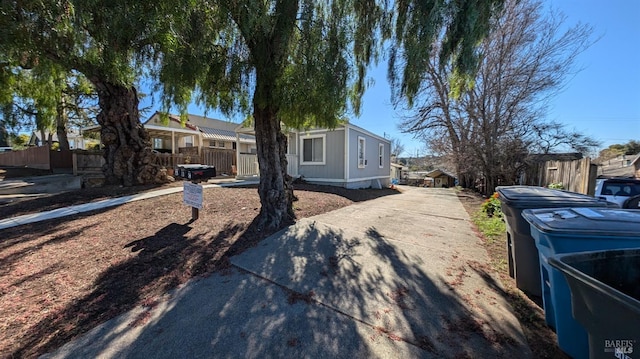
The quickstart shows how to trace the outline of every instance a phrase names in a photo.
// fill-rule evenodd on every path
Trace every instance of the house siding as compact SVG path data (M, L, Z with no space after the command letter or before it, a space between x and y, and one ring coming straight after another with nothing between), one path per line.
M288 154L297 154L299 153L298 148L299 146L296 135L295 133L289 133L287 137L288 145Z
M344 153L345 149L344 136L344 129L335 129L337 130L314 131L309 135L316 135L325 134L325 165L307 165L301 164L299 167L299 174L305 178L320 178L341 179L345 179L344 170ZM306 136L306 132L300 132L298 143L296 149L301 149L297 153L300 159L302 155L301 151L302 147L300 143Z
M388 185L390 176L390 144L388 140L373 136L357 128L350 126L348 130L348 145L350 149L348 153L349 159L348 166L349 181L352 182L362 179L380 178L384 182L383 185ZM364 168L358 168L358 138L365 138L365 156L366 164ZM384 147L383 160L383 166L379 167L379 146L381 143Z

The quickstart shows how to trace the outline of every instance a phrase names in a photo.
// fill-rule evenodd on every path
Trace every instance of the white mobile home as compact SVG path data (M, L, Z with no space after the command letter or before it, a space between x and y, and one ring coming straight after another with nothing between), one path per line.
M390 141L384 138L352 124L345 124L333 129L315 129L296 131L290 131L288 135L288 173L294 177L299 177L310 183L339 186L347 188L381 188L390 185ZM254 171L258 166L252 165L242 166L243 158L237 162L240 163L238 176L243 177L260 175ZM253 131L246 128L238 128L238 133L245 133ZM245 157L244 161L256 161L256 159Z

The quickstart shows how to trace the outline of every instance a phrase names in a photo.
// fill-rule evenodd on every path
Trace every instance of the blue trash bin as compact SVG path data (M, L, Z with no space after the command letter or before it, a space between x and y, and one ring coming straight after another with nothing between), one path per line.
M610 204L604 200L577 193L534 186L501 186L496 188L501 202L501 208L505 218L507 236L506 245L510 276L515 279L517 288L530 295L539 297L543 294L541 286L538 253L535 243L530 233L530 225L522 216L522 210L529 209L571 207L606 207Z
M540 258L540 275L543 286L543 304L547 324L556 330L559 347L575 359L588 357L588 336L584 327L572 317L571 293L563 274L548 263L548 258L558 254L588 251L640 247L640 211L608 208L558 208L556 209L531 209L523 211L522 215L529 224Z
M549 258L549 264L562 272L570 287L573 317L587 329L589 340L589 358L631 358L636 357L640 349L640 248L631 249L585 252L556 255Z

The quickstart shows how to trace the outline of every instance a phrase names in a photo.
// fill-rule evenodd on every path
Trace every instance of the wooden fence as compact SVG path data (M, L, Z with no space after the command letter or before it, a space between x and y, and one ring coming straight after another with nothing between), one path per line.
M156 154L157 158L157 164L161 165L167 168L175 168L176 165L189 163L194 164L202 164L216 167L216 172L220 174L224 173L228 174L232 174L232 168L236 162L236 155L235 150L227 149L202 148L199 154L195 151L181 151L181 153L173 154L160 153Z
M225 173L231 176L232 172L232 166L234 166L236 162L236 154L235 150L229 149L202 148L201 155L201 163L204 164L214 166L216 167L216 172L219 174Z
M156 153L156 158L155 163L171 170L180 164L185 164L189 163L194 164L203 164L215 166L217 173L224 173L231 174L236 161L235 150L213 149L203 148L201 154L183 153L174 154L162 153ZM96 151L74 150L72 158L69 152L70 161L75 175L93 175L102 173L102 167L105 162L101 151ZM33 167L37 169L42 167Z
M0 166L23 167L55 171L56 170L67 170L72 168L72 151L67 150L65 151L55 151L51 150L46 146L41 146L39 147L31 147L23 150L4 152L0 153Z
M176 165L190 163L200 163L199 156L195 156L179 153L180 154L160 153L156 154L157 159L156 164L163 166L168 169L176 168Z
M102 175L102 167L105 162L105 160L101 151L96 151L76 150L73 154L73 175Z
M546 187L552 184L562 183L564 189L569 191L586 194L594 195L595 191L595 185L597 174L597 166L591 163L590 158L583 158L583 159L571 161L550 161L531 164L522 177L520 182L524 185L530 185Z

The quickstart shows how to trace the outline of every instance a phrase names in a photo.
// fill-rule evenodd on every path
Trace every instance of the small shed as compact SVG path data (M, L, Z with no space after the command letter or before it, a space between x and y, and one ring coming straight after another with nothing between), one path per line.
M440 169L435 169L437 170L432 171L427 174L427 177L433 178L433 187L440 188L449 188L455 186L455 176L452 175Z

